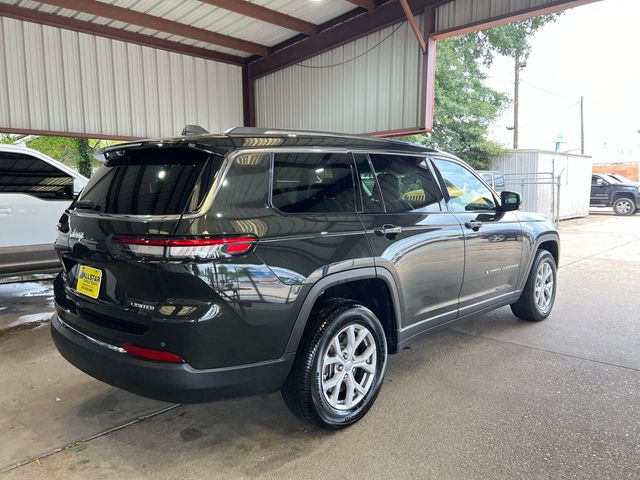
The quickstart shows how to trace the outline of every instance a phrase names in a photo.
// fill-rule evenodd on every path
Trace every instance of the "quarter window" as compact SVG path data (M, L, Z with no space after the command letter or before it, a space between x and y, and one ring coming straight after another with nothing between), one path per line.
M347 154L333 153L301 153L278 154L274 155L274 167L272 193L272 204L279 210L285 213L355 213L356 209L355 194L352 165Z
M0 152L0 193L17 193L28 194L46 200L69 200L73 198L73 178L65 172L42 160L26 154L14 152Z
M389 213L416 212L440 212L440 192L429 169L425 168L424 157L418 157L387 154L372 154L370 158L375 172L386 210Z
M447 203L450 211L455 212L459 212L481 210L491 210L495 209L495 201L493 195L477 177L468 169L456 163L446 160L435 158L433 162L443 178L447 191L449 199Z

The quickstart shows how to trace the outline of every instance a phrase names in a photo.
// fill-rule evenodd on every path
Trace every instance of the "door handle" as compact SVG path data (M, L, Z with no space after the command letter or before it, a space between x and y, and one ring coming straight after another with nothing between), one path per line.
M12 214L12 210L9 204L0 204L0 216L8 216Z
M373 229L374 233L380 236L384 236L387 238L393 239L398 234L402 232L402 227L386 224L381 227L377 227Z
M472 230L476 232L481 228L482 224L482 222L477 220L472 220L464 223L465 227Z

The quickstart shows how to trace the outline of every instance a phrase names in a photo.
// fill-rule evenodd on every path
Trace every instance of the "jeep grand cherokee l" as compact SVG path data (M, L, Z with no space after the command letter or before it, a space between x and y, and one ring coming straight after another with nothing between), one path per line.
M397 141L304 132L235 129L221 135L198 135L136 142L114 146L98 153L105 163L60 220L56 247L64 270L55 280L56 316L52 323L52 335L59 351L70 362L97 379L142 395L174 402L200 402L227 396L281 390L285 402L294 413L323 427L337 429L356 422L370 409L381 387L388 357L424 333L459 319L508 305L521 319L539 321L549 316L555 300L559 239L555 226L546 216L518 212L519 196L505 191L498 197L467 164L448 154Z

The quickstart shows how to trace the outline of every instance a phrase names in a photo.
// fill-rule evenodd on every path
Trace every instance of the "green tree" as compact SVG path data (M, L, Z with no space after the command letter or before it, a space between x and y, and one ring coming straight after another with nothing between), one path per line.
M83 175L87 177L91 177L92 169L101 165L92 157L95 150L104 146L118 143L120 142L114 141L94 140L76 137L44 136L33 136L25 142L28 147L39 151L69 166L74 167Z
M25 142L26 146L39 151L69 166L77 168L79 157L76 144L75 139L71 137L49 136L33 136Z
M16 139L14 136L6 134L0 134L0 144L12 144L14 143Z
M528 56L531 50L530 39L542 26L556 19L556 14L536 18L483 31L455 37L438 42L436 60L435 102L433 131L429 134L410 136L407 140L454 153L477 168L486 168L492 156L501 151L503 147L489 139L488 129L510 102L510 97L486 86L487 70L491 65L496 54L502 54L513 58L517 55L524 59Z
M88 139L84 138L75 138L76 147L78 154L77 166L79 173L87 177L91 177L93 163L92 161L93 149L90 147Z

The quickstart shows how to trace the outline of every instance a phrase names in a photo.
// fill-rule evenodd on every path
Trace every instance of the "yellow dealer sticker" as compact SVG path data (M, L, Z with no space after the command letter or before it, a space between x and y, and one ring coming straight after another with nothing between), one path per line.
M102 274L101 270L81 265L79 268L79 274L76 287L76 291L87 296L95 299L99 296Z

